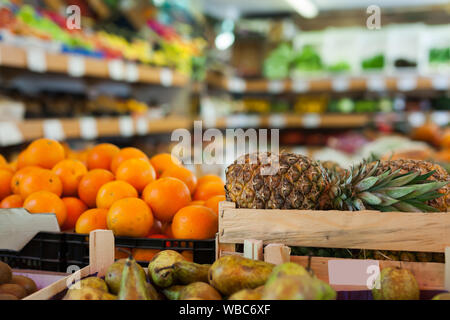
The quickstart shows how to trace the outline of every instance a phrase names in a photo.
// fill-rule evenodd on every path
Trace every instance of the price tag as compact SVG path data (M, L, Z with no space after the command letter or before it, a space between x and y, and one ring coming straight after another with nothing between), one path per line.
M232 115L226 118L226 127L229 128L238 128L255 127L259 127L260 123L260 117L255 115L235 114L237 115Z
M18 144L22 143L24 140L23 136L21 132L15 123L11 122L0 122L0 146L6 146Z
M118 118L119 124L119 130L121 135L126 137L130 137L131 136L134 134L134 126L132 118L128 116L122 116Z
M148 134L149 128L149 120L145 117L138 117L136 121L136 131L138 135L144 135Z
M70 76L77 77L82 77L85 73L85 62L84 57L77 55L70 55L68 58L68 73Z
M139 79L139 73L138 66L134 63L127 63L126 68L126 81L131 82L137 82Z
M341 92L349 90L350 82L348 78L341 77L337 77L332 79L332 89L337 92Z
M87 140L90 140L94 139L98 137L97 122L95 118L91 117L82 117L79 119L80 131L80 137Z
M305 80L295 79L292 83L292 91L296 93L303 93L308 91L309 89L309 82Z
M378 260L362 260L343 259L339 260L328 260L328 268L329 284L336 286L342 285L343 286L359 286L364 287L370 290L376 285L376 281L380 274L380 268Z
M305 128L317 128L319 127L321 122L321 118L319 114L315 113L306 113L308 114L304 114L302 118L302 123Z
M276 80L278 81L269 81L268 84L268 92L274 94L281 93L284 89L284 81Z
M426 122L426 118L424 114L421 112L413 112L408 115L408 121L412 127L418 127L422 125Z
M433 89L438 90L447 90L449 87L449 78L445 76L436 76L432 78L432 83Z
M402 77L397 79L397 88L402 91L409 91L413 90L417 88L417 78L413 76L409 76L405 77Z
M274 114L269 117L269 126L272 128L282 128L286 127L286 117L283 115L278 114Z
M43 123L43 127L44 137L55 140L61 141L65 139L65 135L63 127L61 121L56 119L52 119L48 120L44 120Z
M440 126L446 126L449 124L450 120L450 112L446 111L436 111L431 114L431 118L433 122Z
M124 65L122 60L118 59L113 59L115 60L110 60L108 63L108 68L109 74L111 79L119 81L124 79Z
M172 70L166 68L162 68L160 72L160 80L162 85L166 87L168 87L172 86L173 80L173 74Z
M367 80L367 86L368 90L373 91L383 91L386 89L386 85L384 77L376 76L374 77L369 77Z
M232 92L241 93L245 91L246 89L246 84L245 80L240 78L234 77L230 78L227 81L228 90Z
M26 59L27 57L27 65L30 70L34 72L44 73L47 69L46 60L46 55L44 50L40 48L31 48L27 50Z

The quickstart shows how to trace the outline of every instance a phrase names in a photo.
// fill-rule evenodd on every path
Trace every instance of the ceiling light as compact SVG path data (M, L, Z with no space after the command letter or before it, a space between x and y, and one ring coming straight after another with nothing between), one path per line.
M234 34L231 32L223 32L218 35L215 40L215 46L220 50L225 50L229 48L234 42L235 38Z
M305 18L310 18L308 19L315 18L318 14L318 9L316 5L310 0L285 0L292 8L302 16Z

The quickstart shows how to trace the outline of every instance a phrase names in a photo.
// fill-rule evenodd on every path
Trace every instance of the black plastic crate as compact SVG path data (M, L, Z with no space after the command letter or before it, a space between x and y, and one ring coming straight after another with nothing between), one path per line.
M213 263L215 259L215 239L204 240L180 239L161 239L141 238L119 237L115 237L115 248L132 249L149 249L166 250L168 249L180 252L185 251L191 251L193 254L193 261L202 264ZM74 265L78 266L81 268L87 266L89 263L89 240L87 234L82 234L66 233L65 243L66 245L66 260L67 266ZM142 266L147 267L149 263L146 261L138 261Z
M7 250L0 250L0 260L8 264L13 268L26 269L43 270L47 271L66 272L65 253L65 235L62 233L40 232L19 252Z

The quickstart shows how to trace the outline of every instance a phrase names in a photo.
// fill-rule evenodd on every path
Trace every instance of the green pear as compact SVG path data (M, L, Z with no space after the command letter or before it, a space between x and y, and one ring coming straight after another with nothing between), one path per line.
M262 296L262 300L322 300L323 296L323 290L319 283L312 278L308 273L303 275L285 275L277 278L265 286Z
M436 295L431 299L434 300L450 300L450 292L445 292L447 293L441 293Z
M208 273L211 265L207 264L198 264L193 262L185 261L178 261L173 265L174 267L173 272L174 276L179 283L186 285L195 282L204 282L208 283Z
M300 276L305 275L310 275L308 271L302 266L296 263L291 262L287 262L276 266L274 268L266 283L266 285L277 279L278 277L288 275L296 275Z
M116 296L96 288L85 286L80 289L72 289L68 290L68 291L63 299L64 300L116 300L117 298Z
M182 285L173 285L173 286L163 289L162 291L165 297L170 300L178 300L180 296L182 289L186 286Z
M264 289L264 286L261 286L254 289L243 289L235 293L228 297L228 300L261 300Z
M157 286L163 288L169 287L175 283L174 268L174 263L181 261L185 261L185 258L179 253L175 251L171 250L165 250L156 254L150 262L148 268L149 275L153 283Z
M382 270L375 286L372 290L372 295L375 300L419 300L420 292L418 284L413 274L408 269L394 268L389 267ZM376 289L378 285L380 289Z
M94 276L92 277L88 277L81 280L77 283L73 284L69 289L70 290L75 290L80 289L84 287L89 287L100 290L104 292L108 293L108 288L107 283L102 279Z
M209 284L202 282L195 282L185 286L180 293L179 300L187 300L195 298L195 299L210 300L223 300L219 292Z
M132 258L128 258L123 269L121 283L118 295L118 300L150 300L148 288L145 273L143 274L140 267L136 261Z

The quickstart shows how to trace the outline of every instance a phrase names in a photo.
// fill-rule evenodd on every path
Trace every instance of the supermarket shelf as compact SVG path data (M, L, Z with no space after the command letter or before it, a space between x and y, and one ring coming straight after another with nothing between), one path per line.
M450 89L450 76L444 75L423 76L412 74L401 74L397 76L374 75L357 77L345 76L326 77L314 79L309 79L293 80L289 79L283 80L250 79L231 77L210 73L207 79L208 84L212 87L228 91L234 93L267 93L271 94L288 93L323 92L374 91L406 91L441 90L446 90Z
M194 126L194 121L202 121L202 129L215 128L221 129L232 128L269 128L342 129L361 128L373 123L384 123L407 122L414 127L429 121L435 122L439 125L447 125L450 121L450 111L435 111L433 112L416 112L361 114L277 114L264 115L252 114L237 114L224 117L202 119L198 117L169 117L161 119L152 119L144 117L133 117L129 116L115 117L88 117L60 119L34 119L19 121L0 121L0 146L14 145L44 137L60 140L79 138L88 140L103 137L124 136L122 137L141 136L152 134L170 134L173 130L181 128L192 130Z
M124 62L120 60L108 60L67 54L43 52L37 49L27 50L23 48L6 45L0 43L0 66L2 66L25 69L38 72L50 72L67 74L72 76L81 77L92 77L110 79L121 81L155 84L170 87L178 87L186 85L189 81L189 77L166 68L160 68L139 64L135 64Z

